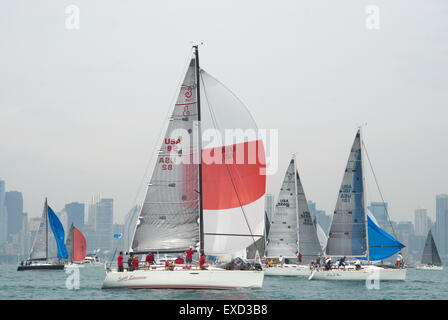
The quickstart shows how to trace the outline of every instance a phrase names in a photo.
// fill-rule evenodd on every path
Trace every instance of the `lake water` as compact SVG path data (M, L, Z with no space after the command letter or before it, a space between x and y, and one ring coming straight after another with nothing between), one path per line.
M365 282L335 281L309 281L305 278L297 277L265 277L263 287L259 289L215 290L180 290L134 289L102 290L101 286L105 276L105 271L103 266L79 268L79 289L73 288L73 283L67 280L74 276L73 271L31 271L17 272L15 264L14 265L0 266L0 300L18 299L23 300L134 300L224 300L299 300L303 299L320 300L331 300L335 299L352 300L356 299L373 300L385 300L421 299L437 300L448 299L448 273L446 269L442 271L431 271L412 269L407 269L407 279L403 282L380 282L379 289L368 289Z

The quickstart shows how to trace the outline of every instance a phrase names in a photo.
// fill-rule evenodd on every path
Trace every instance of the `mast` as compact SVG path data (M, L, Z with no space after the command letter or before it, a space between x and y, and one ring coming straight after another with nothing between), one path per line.
M368 215L366 210L365 193L366 189L365 188L365 178L363 160L363 149L364 151L363 145L363 141L361 133L361 127L359 127L360 140L360 144L361 152L360 151L361 163L362 178L363 188L363 200L362 198L363 203L363 207L365 218L365 228L366 236L367 256L367 261L370 262L370 249L369 245L368 226Z
M45 200L45 214L46 230L46 256L45 260L48 260L48 210L47 197Z
M299 232L299 200L297 195L298 195L297 176L297 169L295 153L293 153L292 158L294 162L294 176L295 190L296 206L296 224L297 244L297 249L298 253L300 249L299 241L300 243Z
M198 45L193 46L195 51L196 65L196 77L197 99L198 121L198 129L199 141L198 145L199 163L199 210L200 232L200 253L202 254L204 251L204 226L203 211L202 174L202 147L201 124L201 117L200 94L200 77L199 58Z

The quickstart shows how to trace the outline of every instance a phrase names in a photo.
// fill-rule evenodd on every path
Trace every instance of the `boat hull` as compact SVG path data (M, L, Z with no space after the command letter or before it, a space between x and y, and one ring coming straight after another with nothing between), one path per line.
M168 270L160 269L158 270L141 270L126 272L108 271L103 282L102 289L113 289L126 288L141 289L145 288L162 289L224 289L247 288L262 288L264 275L263 271L245 270L234 270L214 269L206 270L184 269Z
M361 281L377 279L380 281L404 281L406 277L406 269L386 268L379 267L375 266L365 266L360 270L356 270L355 268L337 269L330 270L326 271L312 271L309 277L309 280L342 280Z
M64 270L64 264L37 264L35 265L28 265L18 266L17 271L23 271L42 270L49 270L47 271L54 270Z
M309 276L311 272L308 266L302 265L289 265L285 264L285 265L281 267L282 266L269 267L264 269L264 275L267 276L298 276L307 277Z
M423 270L428 270L441 271L443 270L443 266L431 266L423 265L421 266L417 266L416 269Z

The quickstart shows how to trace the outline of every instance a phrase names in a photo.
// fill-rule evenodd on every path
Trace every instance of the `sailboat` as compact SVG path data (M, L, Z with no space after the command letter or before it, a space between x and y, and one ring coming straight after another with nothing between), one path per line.
M156 253L161 254L181 254L190 248L210 256L221 256L230 255L234 257L264 236L264 198L267 178L263 172L266 168L263 141L257 136L239 135L230 141L221 139L230 131L258 131L254 120L244 105L230 90L200 67L198 46L193 46L193 52L165 133L136 226L130 251L136 254ZM124 271L108 270L102 288L152 288L207 289L261 288L264 274L261 268L250 267L246 270L226 269L210 264L205 271L197 266L186 268L183 264L170 271L156 265L144 270Z
M63 227L60 221L45 199L44 209L39 227L31 250L28 258L26 261L22 261L18 266L17 271L38 270L64 270L64 264L60 261L69 257L64 242L65 235ZM50 230L51 230L57 245L57 255L58 261L53 261L49 256L48 250Z
M309 276L310 273L309 264L322 254L322 249L319 241L316 227L310 213L302 184L298 173L295 156L293 155L285 175L279 194L278 201L276 205L266 248L266 256L268 260L273 259L278 260L280 256L284 258L286 263L276 264L276 266L265 268L265 276ZM302 263L289 263L289 260L297 261L299 252L302 254Z
M434 240L432 234L431 230L429 230L422 255L421 264L416 267L416 269L429 270L443 270L443 266Z
M363 142L361 138L361 129L358 129L352 146L339 193L328 238L325 255L333 257L345 257L355 259L367 260L369 264L363 265L358 269L353 265L348 265L344 268L338 268L327 270L312 270L308 280L366 280L375 277L379 280L405 280L406 274L406 268L389 268L371 263L375 261L381 261L400 251L405 246L379 227L374 218L369 216L368 210L365 210L364 174L363 165Z
M72 223L66 243L66 246L68 250L68 264L72 264L81 265L85 262L87 245L86 240L84 236L79 229L76 228Z

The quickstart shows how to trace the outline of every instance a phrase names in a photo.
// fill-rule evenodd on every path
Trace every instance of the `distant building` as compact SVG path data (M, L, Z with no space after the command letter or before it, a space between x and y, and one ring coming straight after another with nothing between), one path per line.
M7 213L5 205L5 181L4 181L0 179L0 248L7 240Z
M95 223L95 229L97 244L96 242L97 247L101 249L102 252L112 251L113 229L113 199L106 199L102 198L97 204Z
M64 209L67 214L67 220L68 228L70 228L72 223L79 231L83 232L84 230L84 223L85 207L84 203L72 202L73 203L66 204Z
M331 217L327 215L325 211L323 210L317 210L316 205L316 203L309 200L308 202L308 206L311 216L313 220L316 219L317 223L321 226L326 235L327 234L328 234L331 222Z
M436 218L435 227L436 235L435 239L440 255L448 255L448 194L441 194L436 196Z
M427 211L426 209L416 209L414 212L414 219L415 235L418 236L426 236L427 233L429 229Z
M369 206L367 208L373 215L381 227L384 228L389 224L388 211L388 203L378 202L371 202Z
M12 241L19 238L20 236L22 228L23 210L23 200L22 193L17 191L10 191L5 193L5 204L7 212L7 229L8 241ZM17 235L17 237L12 236Z
M412 239L413 236L415 236L414 227L412 222L410 221L403 221L398 223L395 230L396 234L397 237L400 242L406 246L403 250L402 249L403 253L408 255L411 254L412 248L410 248L410 243Z

